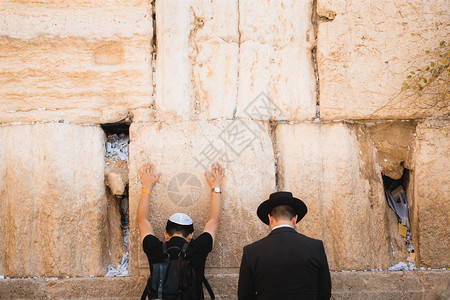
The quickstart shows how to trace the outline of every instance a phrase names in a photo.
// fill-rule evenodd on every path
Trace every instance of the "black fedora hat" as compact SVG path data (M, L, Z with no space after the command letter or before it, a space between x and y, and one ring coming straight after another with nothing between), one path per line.
M293 197L291 192L277 192L270 195L269 199L260 204L257 210L257 214L260 220L265 224L269 225L269 220L268 215L276 206L283 205L288 205L292 207L294 212L297 216L297 223L305 216L307 212L307 208L304 202L301 200Z

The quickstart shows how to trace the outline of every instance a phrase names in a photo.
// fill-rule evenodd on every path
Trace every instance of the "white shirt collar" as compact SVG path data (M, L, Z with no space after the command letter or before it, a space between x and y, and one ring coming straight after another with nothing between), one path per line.
M279 225L273 228L272 230L273 230L283 227L285 227L294 228L290 225L286 224L283 224Z

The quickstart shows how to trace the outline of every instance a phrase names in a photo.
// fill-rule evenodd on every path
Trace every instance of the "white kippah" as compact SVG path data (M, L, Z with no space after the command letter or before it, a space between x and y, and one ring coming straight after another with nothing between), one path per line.
M169 219L170 221L179 225L192 225L193 223L192 219L187 215L183 213L176 213L172 215L171 215Z

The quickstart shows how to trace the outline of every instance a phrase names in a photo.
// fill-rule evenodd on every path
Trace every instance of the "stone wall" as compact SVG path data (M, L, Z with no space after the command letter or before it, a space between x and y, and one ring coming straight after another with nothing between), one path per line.
M215 247L207 261L207 273L220 299L235 299L237 275L243 246L266 235L269 229L256 218L256 207L275 190L290 190L308 204L308 215L296 226L299 232L323 240L333 274L334 298L356 299L376 295L380 300L402 296L425 300L427 292L446 298L449 271L374 272L408 259L404 238L399 235L397 218L386 202L381 174L398 180L407 168L410 172L408 192L412 238L416 253L416 267L448 268L450 264L448 249L450 196L449 191L449 96L437 98L434 90L419 96L415 92L402 93L401 86L410 71L430 63L425 51L450 38L446 1L334 1L318 0L234 1L170 0L95 1L87 0L61 1L7 0L0 2L0 137L3 141L0 166L0 277L81 277L54 281L0 279L1 298L33 298L27 291L36 287L35 297L64 298L75 291L69 286L81 284L91 298L100 298L111 279L89 277L106 275L108 264L117 264L123 252L119 207L105 181L105 134L101 126L130 125L130 150L128 174L130 201L130 278L118 279L117 294L107 292L108 297L134 298L138 295L149 266L140 244L135 216L141 188L136 172L142 163L151 161L163 175L154 190L149 218L160 238L168 215L180 211L192 215L198 235L209 216L209 193L203 174L211 162L220 161L226 168L223 198L223 219ZM442 86L450 86L447 72L435 81ZM119 288L130 289L133 293L119 293ZM348 273L343 270L369 270ZM390 280L389 291L383 285Z

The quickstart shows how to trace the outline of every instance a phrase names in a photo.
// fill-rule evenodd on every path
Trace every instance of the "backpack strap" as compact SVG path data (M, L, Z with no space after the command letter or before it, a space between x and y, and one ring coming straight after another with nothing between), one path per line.
M164 278L166 276L164 276L160 278L158 286L158 299L163 299L162 294L163 296L163 292ZM164 268L162 264L159 264L159 271L161 275L164 271Z
M187 241L183 246L181 250L180 251L179 257L181 255L183 256L181 257L186 257L187 247L188 249L189 244Z
M151 274L148 278L146 286L141 297L141 300L146 300L148 295L149 295L149 290L150 286ZM163 260L168 260L170 257L167 246L165 242L163 242L162 245L163 256ZM163 282L160 280L158 287L158 297L162 299L162 286ZM162 265L160 265L160 271L164 271L162 269Z
M143 292L142 297L141 295L141 300L146 300L147 298L148 292L147 290L148 284L147 284L144 291Z
M211 300L214 300L215 298L215 296L211 287L209 283L205 277L204 275L203 277L203 283L205 286L210 296Z

